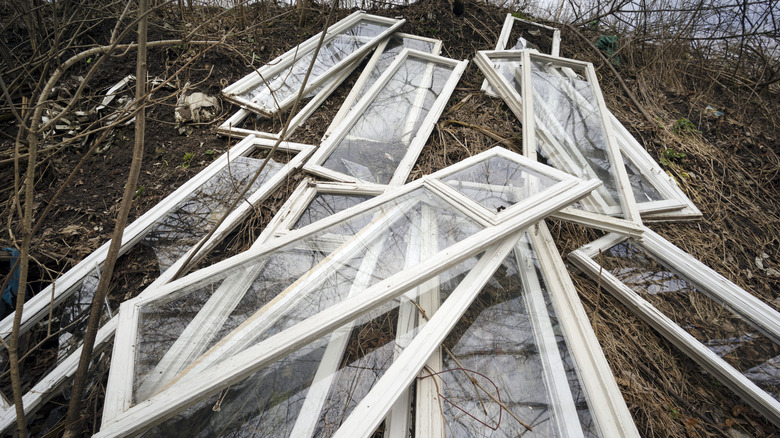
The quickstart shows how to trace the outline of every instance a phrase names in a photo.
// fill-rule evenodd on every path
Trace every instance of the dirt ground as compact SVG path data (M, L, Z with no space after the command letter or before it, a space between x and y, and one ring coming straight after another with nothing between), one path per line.
M562 26L561 56L594 62L608 106L657 160L670 157L668 149L678 152L664 167L704 214L700 221L650 224L651 228L740 286L780 310L780 279L765 268L780 269L780 218L777 207L780 196L780 148L778 122L780 99L768 89L758 93L710 75L696 59L668 59L650 64L645 46L627 44L618 71L655 122L646 121L597 53L576 34ZM146 147L141 175L130 221L138 217L237 142L215 134L215 128L238 108L223 100L220 116L213 123L189 124L180 134L173 117L178 92L189 82L192 89L216 96L221 89L320 30L327 11L318 6L300 27L297 15L269 4L247 9L245 20L266 23L207 50L190 45L149 50L149 77L166 78L181 68L168 87L155 94L147 116ZM588 278L575 272L572 277L641 435L662 437L777 436L780 430L767 421ZM109 239L132 155L133 124L115 129L100 153L89 158L33 240L32 290L36 292ZM487 97L480 90L484 77L471 61L409 178L415 179L497 145L521 151L522 126L501 100ZM380 15L405 17L407 22L400 31L443 40L442 56L470 60L477 50L494 49L506 12L518 12L467 1L464 13L456 17L447 1L436 0L410 6L369 11ZM35 211L42 211L89 146L70 146L50 154L38 170ZM211 255L211 261L243 251L281 205L303 175L298 173L290 177L287 186L266 203ZM316 145L358 75L358 69L290 140ZM111 291L112 307L132 296L145 270L157 269L140 262L144 257L132 253L119 260L118 280ZM134 53L111 59L91 84L93 97L83 106L96 105L107 88L135 71ZM17 130L12 119L2 119L0 143L0 199L9 199L13 189L13 164L8 164ZM149 40L175 38L212 11L203 9L186 21L174 12L153 16ZM595 238L595 232L570 224L547 221L563 255ZM61 395L30 419L36 433L55 432L65 401ZM44 346L23 365L45 371L57 344ZM202 33L216 37L242 17L228 16L212 22ZM100 44L107 42L114 22L108 21L92 29L90 38ZM73 78L85 73L87 64L74 67L62 87L75 87ZM13 246L10 226L0 231L0 246ZM89 406L100 406L102 384L94 385ZM25 340L31 346L46 335L43 328ZM692 121L692 130L674 130L682 118ZM282 119L264 123L274 133ZM725 115L713 117L706 107L721 109ZM582 31L593 41L601 33ZM755 259L766 253L762 270ZM337 20L352 11L337 11ZM11 204L4 203L5 217Z

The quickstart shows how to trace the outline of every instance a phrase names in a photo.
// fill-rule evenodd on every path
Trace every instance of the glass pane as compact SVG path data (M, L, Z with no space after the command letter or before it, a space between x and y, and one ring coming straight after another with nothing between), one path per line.
M515 162L499 156L493 156L465 169L443 178L443 181L482 205L492 212L499 212L553 185L558 181L529 169Z
M372 198L372 196L364 195L350 195L321 193L317 193L293 226L292 229L298 229L317 221L325 218Z
M597 260L616 277L681 327L774 398L780 400L780 345L768 337L741 316L711 298L707 292L670 268L653 258L633 240L628 240L609 249Z
M152 225L140 242L119 259L117 266L117 277L114 284L119 288L129 287L137 292L153 281L210 231L225 212L227 208L256 172L263 160L244 157L231 158L230 169L223 168L178 204L172 207L165 216ZM74 291L53 314L61 317L52 321L52 332L59 330L53 349L46 362L38 364L32 383L52 370L81 345L90 307L98 286L103 263L99 263L74 287ZM284 166L271 159L247 193L251 195ZM123 293L116 299L106 300L101 318L101 325L105 323L117 312ZM5 392L5 380L0 380L0 388ZM3 356L1 370L8 366Z
M398 54L405 48L431 53L434 47L434 43L413 38L401 37L393 34L390 38L383 52L372 70L363 86L357 94L355 99L352 104L353 108L364 94L379 78L388 68L395 59Z
M265 437L308 436L322 437L332 435L403 350L405 342L396 342L400 308L413 296L406 295L387 304L256 373L252 376L232 386L218 397L213 397L190 408L146 433L145 436L164 436L169 434L204 437L238 436L246 434ZM448 293L456 287L476 262L474 258L451 269L439 277L439 287ZM405 335L406 342L417 334L418 319Z
M584 173L582 167L577 160L582 153L571 150L571 144L577 143L577 137L571 137L566 130L559 130L556 135L550 134L562 125L549 120L550 102L541 102L538 106L535 99L534 109L537 116L536 123L546 124L536 127L537 152L539 161L579 177L597 177L607 184L611 184L612 192L607 192L602 189L602 195L606 195L610 205L618 205L611 171L590 173ZM622 154L623 162L637 203L667 200L642 173ZM519 81L521 62L516 58L490 58L497 71L517 93L521 95L521 86ZM578 83L577 87L565 87L557 92L549 91L550 95L557 98L560 94L571 93L577 100L576 104L591 108L587 114L582 114L575 117L581 119L594 112L596 107L592 94L581 94L581 90L591 88L585 81L579 80L559 79L563 82ZM592 142L587 148L595 149L586 152L592 157L587 165L588 169L595 163L598 167L609 163L605 143L600 146ZM544 138L549 134L564 147L560 149ZM555 84L555 79L550 79L550 83L544 86L535 83L533 89L551 87ZM591 201L589 210L612 213L610 210L594 208ZM601 126L596 118L591 124L598 124L597 129ZM571 124L575 124L573 115ZM567 141L561 144L561 138ZM609 164L604 170L610 170ZM552 73L554 78L559 73ZM540 112L546 117L539 117ZM600 147L601 151L595 150ZM608 180L602 179L607 176ZM571 105L573 100L569 99ZM562 98L566 103L566 98Z
M152 226L140 242L133 257L142 258L140 252L154 251L149 262L156 261L160 275L180 258L215 226L235 199L254 175L264 160L242 157L237 157L232 159L228 166L218 172L172 209ZM98 285L101 266L85 278L78 290L66 303L60 326L68 330L60 336L60 358L64 358L80 344L86 321L87 314ZM247 193L250 195L256 191L282 168L283 164L270 160ZM146 281L152 281L158 277L154 272L146 273ZM103 317L103 324L109 319L107 311ZM148 257L152 254L144 254Z
M623 153L622 156L631 186L634 197L637 203L656 201L662 201L666 199L656 188L653 184L651 184L630 160Z
M535 254L525 238L516 255L523 257L521 266L514 255L510 254L444 342L443 367L441 390L443 412L448 436L459 437L487 436L496 437L535 436L543 437L568 436L566 430L579 430L589 437L599 435L577 374L541 276ZM499 399L511 413L502 410ZM551 389L557 384L558 391ZM525 266L522 273L518 267Z
M387 184L392 178L400 162L406 154L410 144L453 70L451 66L444 66L421 59L409 56L392 76L372 102L355 121L323 164L326 168L352 176L365 182Z
M303 53L297 53L297 58L290 66L273 75L263 78L265 80L253 88L239 95L239 97L252 102L269 111L275 111L278 104L298 93L314 54L314 47L311 50ZM344 32L337 35L325 43L317 54L316 60L309 79L312 82L326 73L335 65L365 45L382 32L389 28L389 24L379 23L363 19Z
M595 91L589 82L579 77L572 78L564 76L557 67L548 66L545 62L532 61L531 69L532 75L531 81L534 92L533 106L536 123L541 128L546 130L551 142L539 141L537 148L540 154L545 155L551 165L585 179L597 178L604 183L604 190L599 191L604 202L600 205L583 203L588 210L607 214L611 213L610 208L620 208L620 196L608 148L607 139L602 122L602 115L596 102ZM552 146L560 154L565 154L565 160L554 159L547 150Z
M246 157L232 158L229 166L220 171L189 196L167 215L155 224L143 239L142 244L150 246L157 256L161 272L165 271L217 224L232 203L259 169L263 160ZM284 166L271 159L247 192L250 195L255 192Z
M215 347L197 367L206 367L269 337L366 288L398 272L407 266L410 254L418 253L422 214L434 217L441 250L479 231L483 228L425 189L419 189L341 223L329 227L313 235L301 238L260 259L212 277L212 284L176 294L196 294L200 311L177 315L189 328L186 336L174 331L163 344L155 340L155 356L138 355L137 361L153 363L156 368L138 367L136 375L136 400L142 400L155 392L211 348ZM143 344L160 335L149 333L145 320L156 326L165 326L165 320L173 316L159 310L161 300L144 305L139 331L139 351L147 351ZM325 259L333 248L322 243L334 235L355 235L354 239L344 241L343 248ZM229 338L230 342L216 343ZM225 279L222 287L216 287Z

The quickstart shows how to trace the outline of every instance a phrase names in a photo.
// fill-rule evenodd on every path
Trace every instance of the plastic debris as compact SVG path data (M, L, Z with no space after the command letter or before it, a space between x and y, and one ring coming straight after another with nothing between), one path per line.
M720 117L724 115L724 112L719 110L714 107L710 105L708 105L705 109L706 114L710 116L717 117L715 118Z
M611 58L611 63L616 66L620 66L620 58L617 54L617 36L611 36L603 35L597 40L596 44L597 48L603 52L609 58Z
M182 95L179 99L178 105L175 111L175 119L178 124L189 122L199 123L204 122L208 122L218 115L220 107L218 97L210 96L199 92L195 92L186 96Z

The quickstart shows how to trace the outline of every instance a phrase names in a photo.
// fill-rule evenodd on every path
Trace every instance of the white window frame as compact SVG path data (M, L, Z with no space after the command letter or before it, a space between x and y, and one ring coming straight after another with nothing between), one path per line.
M468 259L562 207L588 194L601 183L597 181L583 181L567 175L567 179L559 183L571 187L567 191L521 203L525 205L501 224L491 226L457 243L416 265L408 268L279 334L241 352L198 373L187 375L152 397L131 407L112 422L105 424L99 436L133 433L175 414L176 409L195 402L203 396L216 392L259 369L276 359L330 332L381 304L400 295L452 267ZM153 295L158 298L171 293L177 293L210 283L213 275L255 260L297 239L302 238L422 187L433 189L438 182L435 174L420 179L276 239L261 247L203 269L159 288ZM120 342L118 333L112 362L124 365L133 362L137 326L120 324L120 330L129 335ZM136 321L140 310L140 298L123 303L121 313L124 319L130 316ZM517 155L514 160L530 167L543 166ZM470 210L444 197L453 207L471 216ZM125 374L132 387L132 370ZM142 300L152 299L151 294Z
M608 437L640 436L628 409L594 332L584 308L564 262L544 221L540 221L531 236L559 323L565 334L571 357L577 365L577 369L596 423L603 436Z
M663 196L666 200L637 202L642 218L649 221L670 220L690 220L700 218L702 214L693 203L682 191L672 177L666 174L660 166L628 131L625 127L614 115L611 111L607 110L611 125L617 142L621 152L643 177ZM565 68L561 71L568 77L574 78L576 74L570 68ZM581 95L575 94L585 102Z
M308 120L311 116L319 107L343 82L357 67L362 59L358 59L351 64L346 66L321 88L317 92L312 98L290 121L286 134L287 138ZM237 127L247 118L255 114L251 111L242 107L234 114L223 122L217 129L217 133L230 137L243 138L253 134L256 137L277 140L282 138L283 128L278 132L274 133Z
M227 166L232 156L245 156L258 149L270 149L277 142L250 136L237 144L126 228L120 253L124 254L137 244L154 224L204 183ZM241 202L213 234L192 260L199 260L229 233L251 209L276 191L286 180L292 171L301 167L315 148L304 144L281 142L277 150L297 154L259 189L248 197L246 202ZM103 263L109 247L110 240L55 281L55 301L51 301L52 285L46 288L26 303L24 312L25 322L24 327L29 328L48 314L49 305L58 306L74 293L83 279L95 266ZM75 374L81 352L80 346L32 387L23 397L25 413L29 414L55 395L56 388L66 382ZM99 329L95 343L95 351L99 352L113 337L119 319L117 314ZM139 296L169 281L193 251L193 247L155 280ZM0 408L0 431L9 429L16 420L16 409L11 405ZM111 415L110 401L106 400L104 413ZM26 306L34 306L31 310Z
M641 223L640 216L627 174L620 150L617 144L612 126L609 122L607 109L600 88L595 70L591 63L560 58L540 54L530 50L526 50L522 52L522 72L521 87L524 98L522 106L528 110L524 111L523 128L524 153L531 157L536 157L535 125L537 121L534 116L533 105L542 105L543 101L535 98L531 81L531 69L532 61L542 61L557 67L576 69L583 72L587 81L593 88L595 103L601 116L601 123L606 143L605 147L613 167L616 189L619 194L622 212L625 216L625 219ZM552 141L552 136L547 139Z
M489 150L473 156L454 164L431 175L435 181L432 185L432 189L457 201L463 209L467 210L474 216L480 217L485 222L496 225L504 222L507 218L515 216L522 211L523 205L526 201L535 202L540 199L565 190L564 186L557 184L526 197L514 205L508 207L500 212L492 211L441 180L447 177L491 158L498 157L518 163L517 154L500 147L495 147ZM522 166L532 171L556 181L564 181L572 177L570 174L534 161L522 162Z
M374 53L367 63L352 89L342 104L339 110L332 120L325 132L322 138L323 141L332 134L335 129L353 108L359 96L368 91L373 84L368 82L371 75L375 69L377 64L382 57L391 37L396 37L404 39L413 39L434 44L430 53L433 55L439 55L442 47L442 41L437 39L427 38L405 33L396 32L378 45Z
M400 186L405 182L440 115L447 103L468 62L467 60L459 61L408 49L404 49L378 80L363 96L353 109L326 140L322 143L314 155L304 166L304 170L316 175L341 182L363 182L352 176L323 167L322 165L341 142L395 73L409 57L420 58L429 62L454 67L440 94L430 109L419 129L414 135L403 158L398 165L388 185L393 186Z
M641 144L634 138L623 124L610 111L609 116L621 149L624 155L657 191L667 200L637 203L643 220L647 222L677 220L693 220L701 218L702 214L696 206L682 190L674 179L666 173Z
M552 31L553 35L550 55L557 57L560 56L560 46L561 38L559 29L515 17L511 13L507 13L495 47L495 51L501 51L508 50L507 48L513 27L516 22L521 22L527 25L540 28L546 31ZM499 95L486 79L482 83L481 89L486 95L493 97L499 97Z
M571 253L567 259L591 277L598 280L608 291L638 316L676 346L773 423L780 426L780 403L734 368L608 271L603 269L596 259L601 251L605 251L625 240L625 235L609 234ZM752 323L755 327L772 339L780 339L780 314L763 302L647 228L643 240L635 242L653 257L672 267L713 299Z
M271 148L276 142L264 139L248 138L234 146L204 169L132 223L126 227L119 253L120 257L141 240L153 225L179 203L221 170L226 167L231 157L244 156L259 148ZM53 286L48 286L25 303L20 329L20 333L26 332L36 323L46 316L50 305L58 306L73 293L85 276L90 274L96 266L102 264L107 254L110 241L104 244L55 281L56 290L52 292ZM282 183L290 171L301 166L302 162L313 152L313 146L298 143L282 142L277 150L297 153L287 166L266 184L263 189L258 191L249 198L251 202L258 202L263 199ZM219 230L219 236L229 231L228 227L234 219L247 212L250 207L245 203L241 203ZM13 312L0 323L0 336L6 338L10 335L13 318ZM219 241L214 238L207 247Z
M664 220L688 220L695 219L701 216L700 212L692 202L681 190L672 178L668 176L611 112L607 111L611 127L621 152L660 194L668 199L663 201L641 202L635 202L642 218L649 221ZM525 100L493 67L491 58L521 58L518 51L479 51L475 57L475 62L486 77L488 82L493 86L518 119L523 120L523 107ZM536 135L541 135L552 144L551 140L544 129ZM573 74L571 70L563 68L564 73ZM525 151L529 154L533 151ZM529 82L526 86L531 87Z
M583 308L545 224L542 220L533 228L532 239L559 321L565 333L572 358L575 362L596 424L603 436L638 437L638 432L588 320ZM385 415L422 368L430 355L444 340L498 266L487 271L487 278L476 287L461 287L467 280L463 281L433 316L356 407L334 436L340 438L356 436L369 436L381 422ZM573 406L568 406L568 412L558 412L556 418L564 436L577 436L577 430L567 428L566 417L580 424L576 411L572 412ZM552 397L559 396L572 398L568 384L556 381L548 381L548 388ZM502 242L503 248L513 247L516 251L522 251L519 240L524 232L520 232ZM545 372L548 380L554 379L555 371L547 368ZM540 313L547 313L539 290L539 297L543 309ZM471 270L470 277L479 267L475 267ZM496 253L508 256L509 251ZM520 269L524 270L521 254Z
M232 102L268 117L291 106L297 96L291 96L279 102L272 107L267 107L240 97L240 95L253 88L264 85L264 78L269 77L290 67L297 60L313 52L317 48L321 33L319 33L229 86L222 90L224 97ZM357 11L331 26L327 29L324 44L330 41L360 21L369 21L390 26L357 50L338 62L318 77L310 78L304 87L304 94L309 92L324 84L328 80L356 60L360 59L378 44L405 23L404 19L399 20L371 15L361 11Z
M310 177L305 177L271 220L261 236L267 233L271 234L275 237L280 237L293 230L295 224L312 201L319 194L348 195L358 195L375 197L386 192L387 186L367 184L358 184L316 181Z
M551 177L559 181L555 186L546 189L542 194L530 197L519 204L502 213L501 218L507 218L522 212L523 205L542 203L547 197L553 197L570 189L577 179L570 175L528 160L500 148L495 148L476 156L472 160L452 166L453 170L445 169L430 177L431 181L426 186L432 191L442 196L443 190L445 199L459 195L437 179L447 176L451 173L499 154L510 160L517 162L540 173L545 172ZM120 400L124 400L122 410L130 406L132 398L132 372L118 367L112 367L107 396L109 403ZM138 334L133 330L123 330L117 336L114 348L116 352L131 349L137 341L132 337ZM492 218L485 219L485 215L480 216L481 210L488 211L474 202L469 200L473 205L466 208L470 216L479 218L480 222L488 224ZM125 311L121 315L120 327L130 327L137 322L137 317ZM136 309L157 299L157 295L143 295L148 298L137 298ZM241 285L246 286L241 279L246 276L236 276L230 279ZM134 363L121 360L122 367L132 367ZM223 304L215 303L217 307L229 305L234 301L226 300ZM309 202L305 198L304 202L299 204L301 212ZM325 274L329 273L328 267L318 269ZM308 282L314 281L314 276L309 274ZM277 309L266 313L278 313L283 310ZM370 225L373 227L382 226L381 222ZM283 306L282 302L277 300L276 306ZM294 299L295 295L290 295L286 300ZM129 352L119 353L131 357ZM126 335L131 336L127 339L119 339ZM332 256L328 263L335 263ZM462 206L458 205L458 210L465 210ZM365 228L361 232L364 236L367 232ZM387 221L392 218L386 216L383 220ZM360 246L353 245L349 248L359 248ZM113 409L103 409L113 413ZM339 240L337 247L344 242ZM346 253L346 249L342 249L342 253Z

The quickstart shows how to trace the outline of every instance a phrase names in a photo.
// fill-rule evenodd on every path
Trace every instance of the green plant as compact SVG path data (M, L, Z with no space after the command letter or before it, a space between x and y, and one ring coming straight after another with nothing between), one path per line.
M215 154L215 151L212 149L207 149L204 153L209 157L213 159Z
M660 161L661 165L668 166L674 163L678 163L682 161L688 155L683 152L678 152L675 150L670 148L666 148L663 152Z
M190 167L192 159L194 158L194 153L190 152L188 152L183 155L183 161L181 165L178 167L187 169L186 168Z
M143 196L144 191L144 187L142 185L138 185L134 195L134 198L138 198L142 196Z
M676 121L673 127L673 132L678 135L683 135L687 133L694 133L698 134L702 131L697 130L693 124L689 119L685 118L681 118Z

